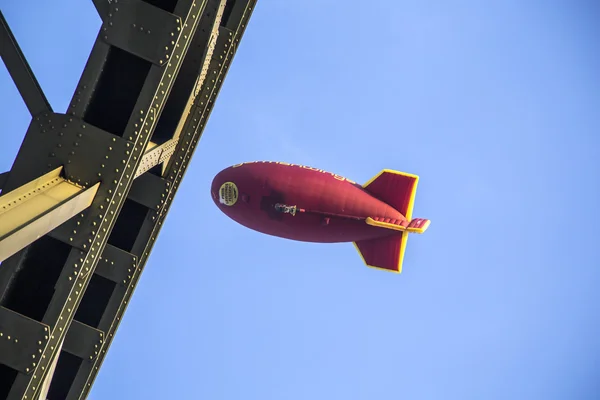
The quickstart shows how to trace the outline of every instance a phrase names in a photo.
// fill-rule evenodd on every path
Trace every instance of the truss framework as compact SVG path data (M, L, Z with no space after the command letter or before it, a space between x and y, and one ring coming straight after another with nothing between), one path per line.
M107 352L205 126L222 84L255 6L256 0L93 0L103 23L67 112L63 114L53 112L6 23L0 13L0 48L2 57L33 118L11 170L0 176L1 201L35 184L42 177L51 178L66 191L40 210L45 216L73 199L86 199L69 208L71 215L54 213L60 225L28 228L42 236L36 240L27 237L21 250L9 244L10 254L0 265L0 399L86 399ZM16 231L31 225L31 218L15 222ZM0 250L5 242L0 229ZM7 222L0 213L0 227Z

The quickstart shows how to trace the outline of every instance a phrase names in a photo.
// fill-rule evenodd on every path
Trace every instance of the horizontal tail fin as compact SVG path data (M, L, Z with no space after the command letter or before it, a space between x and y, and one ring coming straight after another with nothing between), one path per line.
M383 221L377 218L372 218L368 217L365 222L369 225L393 230L402 231L406 231L412 233L416 233L421 234L426 231L430 224L430 220L422 218L416 218L410 221L401 221L398 223L392 223Z
M415 175L397 171L385 169L362 186L372 195L388 204L398 211L410 221L411 220L419 177Z
M379 238L354 242L354 244L366 265L373 268L381 269L397 273L401 272L406 245L409 233L405 231L400 234Z
M429 226L430 225L430 221L429 219L421 218L415 218L410 222L406 229L408 232L421 234L425 232Z

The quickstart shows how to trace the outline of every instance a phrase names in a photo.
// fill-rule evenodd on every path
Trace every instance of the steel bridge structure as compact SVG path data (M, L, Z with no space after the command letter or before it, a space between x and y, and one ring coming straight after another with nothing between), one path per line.
M103 22L66 113L53 111L0 10L0 55L31 115L31 121L11 169L0 176L0 399L28 399L73 400L87 397L120 323L202 133L255 6L257 0L92 0Z

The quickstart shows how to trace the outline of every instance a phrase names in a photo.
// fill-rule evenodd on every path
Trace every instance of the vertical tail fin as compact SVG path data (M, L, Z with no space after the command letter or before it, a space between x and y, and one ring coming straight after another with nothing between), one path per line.
M375 239L360 241L354 243L363 260L367 266L394 272L401 273L403 260L409 233L422 233L429 227L430 221L422 218L412 219L412 215L419 176L387 169L382 171L363 186L370 194L388 204L405 216L408 221L401 224L394 224L375 218L367 218L365 222L370 225L398 231L399 234Z
M419 177L415 175L397 171L385 169L362 186L372 195L388 204L404 215L409 221L411 220L414 203Z
M381 269L397 273L401 272L406 245L409 233L405 231L399 234L385 237L354 242L354 244L366 265L373 268Z

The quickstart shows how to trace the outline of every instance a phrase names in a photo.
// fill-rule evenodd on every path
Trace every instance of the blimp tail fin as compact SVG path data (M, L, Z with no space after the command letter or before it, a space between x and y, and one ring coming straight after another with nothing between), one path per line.
M385 169L363 185L363 188L375 197L388 204L405 216L407 221L395 223L387 222L376 217L365 219L367 224L397 231L398 234L354 243L366 265L370 267L400 273L402 266L409 233L422 233L430 226L430 220L419 218L412 219L414 204L419 177L415 175L393 170Z
M380 269L397 273L401 273L405 250L409 233L408 231L404 231L400 234L380 238L354 242L354 244L366 265L372 268Z
M405 216L407 220L411 221L419 176L394 170L384 169L374 177L364 184L363 188L368 191L372 195L388 204Z

